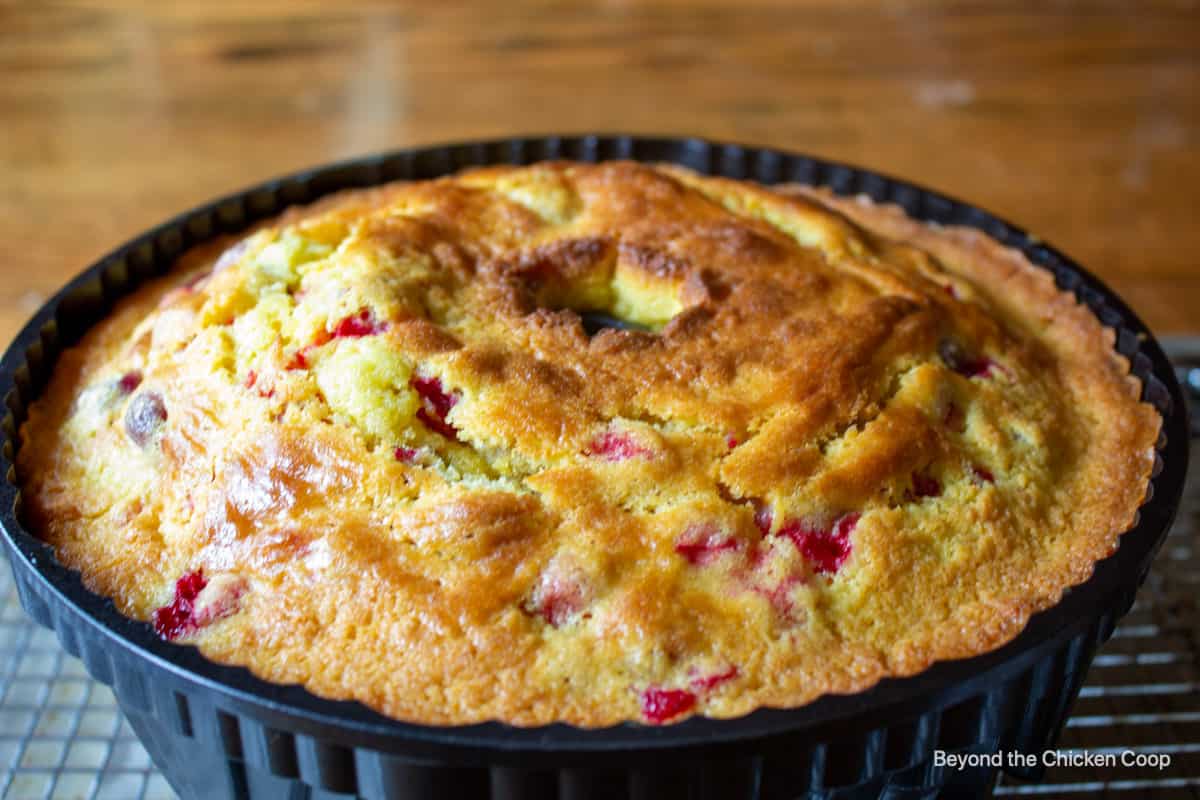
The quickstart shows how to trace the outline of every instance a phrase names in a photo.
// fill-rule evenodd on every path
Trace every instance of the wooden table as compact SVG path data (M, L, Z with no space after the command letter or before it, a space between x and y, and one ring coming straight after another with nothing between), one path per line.
M7 339L56 286L104 252L157 221L219 193L318 162L418 143L521 132L627 131L700 135L790 148L867 165L968 198L1042 235L1112 282L1160 333L1200 329L1200 158L1200 6L1195 0L1099 2L780 1L632 2L380 3L320 2L58 3L0 2L0 338Z

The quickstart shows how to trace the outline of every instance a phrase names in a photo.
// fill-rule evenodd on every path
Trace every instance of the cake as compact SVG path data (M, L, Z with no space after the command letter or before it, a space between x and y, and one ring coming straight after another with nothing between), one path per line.
M807 186L764 187L663 165L551 163L476 169L439 179L342 192L184 254L168 274L141 285L59 359L44 395L30 407L17 456L24 522L96 591L163 636L279 684L299 684L321 697L354 700L393 718L425 724L671 724L695 715L731 719L764 707L792 708L999 647L1114 551L1145 497L1160 423L1106 329L1046 272L977 230L920 224L896 208Z

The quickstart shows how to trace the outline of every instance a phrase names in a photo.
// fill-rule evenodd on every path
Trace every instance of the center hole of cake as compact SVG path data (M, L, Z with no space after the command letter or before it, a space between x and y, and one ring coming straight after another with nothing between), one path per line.
M578 312L584 329L588 336L591 337L606 329L652 332L653 328L646 324L613 316L603 311L591 311L585 310Z
M536 302L539 307L560 311L571 311L579 316L583 327L588 336L593 336L606 329L657 333L683 309L673 286L650 285L638 275L624 275L619 269L606 276L596 276L593 280L546 286L537 296Z
M533 299L536 306L557 311L569 310L579 315L585 332L591 337L606 329L657 333L684 309L683 292L684 272L681 264L657 254L623 245L618 248L606 243L591 248L584 254L541 250L533 263Z
M668 281L633 270L626 270L619 263L613 268L599 268L588 274L575 276L572 281L546 281L535 294L535 303L538 307L573 312L579 316L584 329L590 337L606 329L657 333L684 308L677 288Z

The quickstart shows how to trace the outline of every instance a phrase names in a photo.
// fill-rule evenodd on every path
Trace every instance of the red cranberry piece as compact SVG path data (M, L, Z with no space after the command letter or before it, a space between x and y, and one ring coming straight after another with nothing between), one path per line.
M421 398L422 406L416 413L417 418L430 429L452 440L457 440L457 430L447 420L448 413L457 404L459 397L458 392L447 392L439 377L423 377L414 375L410 381L410 385Z
M667 689L651 687L642 692L641 699L641 707L643 715L648 722L657 725L662 724L673 718L690 711L696 705L696 697L692 692L682 689Z
M234 575L224 574L216 577L207 584L193 602L193 625L197 628L204 627L235 612L239 605L238 601L245 592L248 585L244 579Z
M770 508L761 502L755 501L755 508L754 523L761 533L765 536L770 533L773 523L773 513Z
M654 456L654 451L640 444L630 434L611 431L607 431L594 438L585 451L586 455L601 457L604 461L617 462L639 457L650 458Z
M912 496L916 498L935 497L940 496L942 489L940 482L932 476L922 472L913 472L911 479L912 488L911 491Z
M378 334L386 330L386 323L378 322L369 309L364 308L358 314L349 316L341 320L336 326L331 338L358 338Z
M314 337L312 342L304 346L295 352L292 358L285 366L286 370L306 369L311 366L307 356L311 351L324 345L333 339L332 335L323 329L320 329Z
M153 619L153 624L156 631L163 639L173 640L193 629L195 625L193 614L195 600L208 583L201 570L184 574L177 580L173 602L156 610Z
M256 371L250 370L247 375L244 385L247 389L254 389L257 383L257 394L261 397L266 398L270 398L274 396L275 392L274 388L257 382L259 377Z
M994 474L988 469L980 465L972 465L971 470L973 475L978 481L988 483L994 483Z
M730 434L726 436L726 442L727 448L731 450L737 447L740 442L734 435Z
M140 371L132 370L127 372L118 380L117 385L118 391L123 395L128 395L133 393L142 382L142 375Z
M547 593L542 597L539 611L545 622L553 627L558 627L564 624L580 610L579 597L576 593L566 594L555 594Z
M967 377L990 377L993 369L997 366L993 360L985 356L971 360L960 365L959 372Z
M583 574L575 569L558 564L551 564L543 574L535 588L531 599L525 608L526 612L542 617L546 623L554 627L559 627L581 612L587 604L589 597Z
M285 370L293 370L308 369L310 365L306 353L311 347L307 346L294 353L292 357L285 365Z
M237 610L239 598L245 593L247 586L245 579L231 574L220 575L210 581L199 570L184 575L176 582L174 599L171 604L156 610L153 621L156 631L164 638L171 640L193 632L231 614Z
M697 692L708 692L720 685L734 679L738 676L739 672L737 666L731 666L723 672L695 678L690 681L689 686Z
M690 564L698 566L707 564L718 558L722 552L736 550L739 544L737 539L730 535L723 535L721 531L711 524L694 524L685 529L675 544L675 551L686 559Z
M167 418L167 411L162 397L158 392L147 391L133 396L125 415L124 422L127 434L136 445L143 447L149 442L154 433Z
M752 585L749 589L765 598L780 617L790 622L795 622L799 619L794 612L794 605L791 591L796 585L804 581L800 576L788 576L772 587L761 585Z
M424 425L440 435L452 440L457 440L457 430L445 420L438 417L425 408L421 408L416 412L416 416Z
M405 463L414 463L418 454L418 450L414 448L399 446L394 449L395 460Z
M947 367L968 378L990 376L993 369L1000 367L993 360L985 356L975 356L969 353L957 341L950 339L945 339L938 346L939 355Z
M827 529L802 520L786 523L777 534L791 539L800 552L816 572L826 574L836 573L851 553L851 546L849 538L861 515L855 511L841 516Z

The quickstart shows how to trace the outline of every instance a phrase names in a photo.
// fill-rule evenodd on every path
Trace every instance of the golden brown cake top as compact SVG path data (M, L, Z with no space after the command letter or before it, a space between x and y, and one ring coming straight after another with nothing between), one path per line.
M95 590L215 659L412 721L606 724L744 714L760 706L793 706L999 646L1114 549L1145 494L1159 422L1102 326L1043 272L975 230L926 227L891 209L802 187L768 188L666 168L620 162L485 168L438 180L340 194L288 212L237 241L191 251L172 274L139 290L60 359L46 396L32 407L18 455L30 522ZM598 315L629 327L595 330Z

